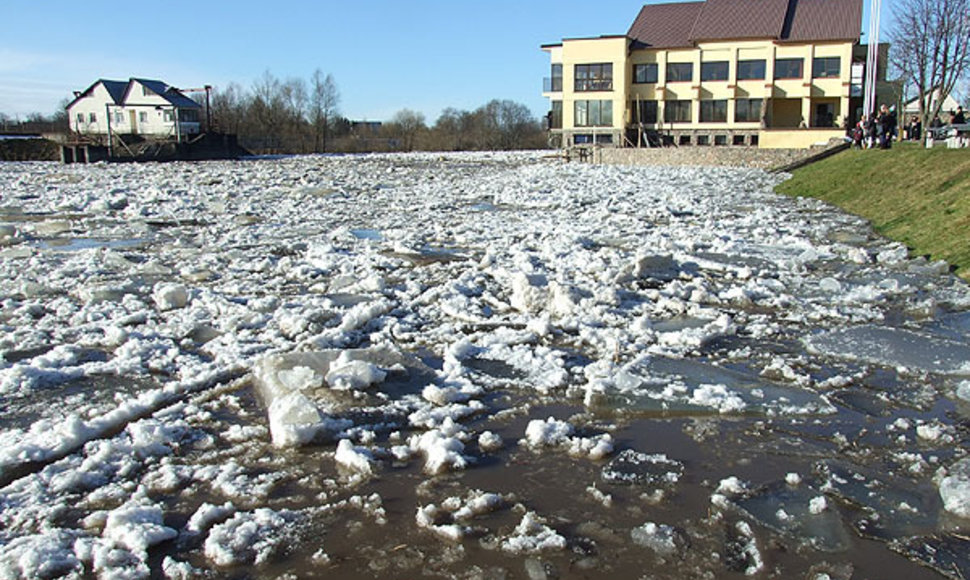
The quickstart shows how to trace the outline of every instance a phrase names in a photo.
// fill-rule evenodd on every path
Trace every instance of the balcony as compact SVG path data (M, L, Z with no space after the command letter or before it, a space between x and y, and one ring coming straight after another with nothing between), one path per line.
M557 93L562 92L563 88L563 81L562 77L543 77L543 93Z

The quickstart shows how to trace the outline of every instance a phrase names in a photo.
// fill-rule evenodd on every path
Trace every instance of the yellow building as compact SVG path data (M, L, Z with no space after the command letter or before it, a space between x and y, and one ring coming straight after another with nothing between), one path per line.
M678 145L742 145L766 147L807 147L845 134L845 126L855 124L861 114L863 71L866 49L859 45L863 0L707 0L645 5L626 35L568 39L541 47L551 56L551 76L545 82L544 95L551 100L550 127L563 146L599 143L617 146Z

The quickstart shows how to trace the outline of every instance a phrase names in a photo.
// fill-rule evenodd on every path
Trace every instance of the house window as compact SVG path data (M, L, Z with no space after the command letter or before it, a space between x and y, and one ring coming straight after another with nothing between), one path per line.
M665 102L664 113L664 121L668 123L679 122L691 122L691 100L674 100Z
M89 114L89 120L88 122L92 124L97 123L97 117L96 113L92 112L90 113Z
M687 82L692 81L692 75L693 67L692 63L668 63L666 66L666 82Z
M658 79L658 65L655 63L649 63L645 64L634 64L634 84L640 84L657 83Z
M142 123L147 123L148 121L148 113L144 111L140 112L139 113L139 121Z
M740 60L737 64L737 80L761 80L765 79L766 61L764 60Z
M813 59L813 78L838 78L840 75L840 69L841 59L838 57L823 57Z
M124 122L124 117L123 113L119 111L115 111L114 114L114 123L116 124L120 124Z
M698 135L697 137L696 144L699 146L706 146L710 145L710 137L707 135Z
M726 146L727 144L727 135L715 135L714 138L714 145L717 146Z
M727 122L727 100L702 100L700 104L700 122Z
M562 101L555 100L551 102L552 108L550 114L549 129L562 129L563 125L563 107Z
M787 59L777 59L775 63L774 79L799 79L803 77L803 58L789 58Z
M597 64L575 65L575 92L612 91L612 63Z
M575 102L575 120L574 125L578 127L605 126L612 126L613 122L612 107L612 100L583 100Z
M195 123L199 122L199 111L195 109L179 109L178 117L181 122Z
M85 118L83 113L77 113L76 116L77 124L83 124Z
M151 96L156 94L155 92L150 89L146 86L142 85L142 95L145 96Z
M658 120L658 101L654 100L633 101L631 108L634 114L633 123L656 124Z
M550 92L561 92L563 89L563 64L551 64L551 77Z
M167 110L163 112L164 121L168 123L174 122L175 117L174 116L174 112L170 110Z
M735 102L735 122L759 122L761 118L762 99L737 99Z
M701 81L727 81L729 76L729 66L727 61L718 61L716 62L703 62L701 65Z

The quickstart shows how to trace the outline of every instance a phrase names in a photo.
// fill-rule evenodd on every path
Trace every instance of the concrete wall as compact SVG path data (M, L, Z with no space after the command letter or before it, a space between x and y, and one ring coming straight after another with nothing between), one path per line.
M629 148L598 148L593 151L591 162L616 165L632 165L645 166L650 165L673 166L721 166L748 167L769 170L787 165L819 153L819 149L761 149L753 147L684 147L680 148L645 148L641 149Z

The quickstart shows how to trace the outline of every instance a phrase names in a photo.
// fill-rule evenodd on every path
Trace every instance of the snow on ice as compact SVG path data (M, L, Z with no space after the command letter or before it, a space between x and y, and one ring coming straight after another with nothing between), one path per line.
M970 290L941 263L909 257L905 247L874 236L865 222L814 200L780 198L771 189L784 175L725 168L611 167L561 163L537 152L293 157L232 162L69 166L44 163L3 163L0 178L0 578L186 578L204 576L302 577L340 572L372 576L566 577L582 569L623 578L661 569L671 577L749 575L859 577L917 574L924 565L952 578L970 575L967 417L970 413ZM885 556L853 557L859 539L876 540Z

